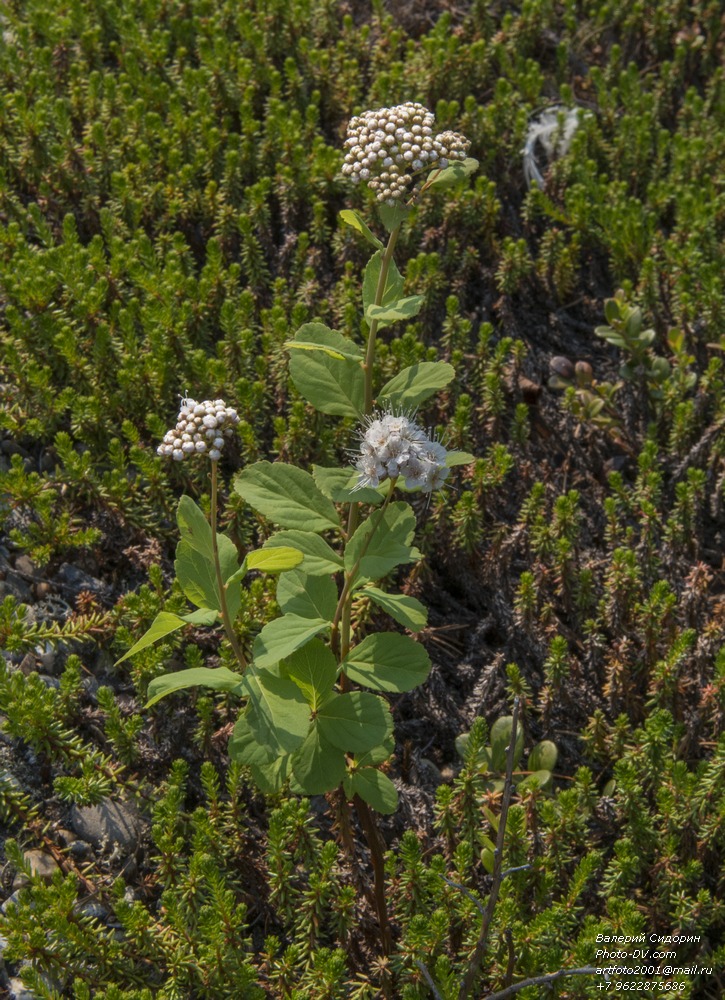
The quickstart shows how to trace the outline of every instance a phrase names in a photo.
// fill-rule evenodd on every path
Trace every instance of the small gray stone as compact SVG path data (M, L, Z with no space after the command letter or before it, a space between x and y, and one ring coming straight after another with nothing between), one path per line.
M82 916L96 919L100 921L106 921L109 915L109 910L102 904L98 902L90 901L77 906L77 912Z
M19 554L15 560L15 567L16 572L26 577L36 578L40 573L38 566L28 554Z
M11 596L15 597L18 602L26 604L30 602L32 598L32 594L30 588L23 578L13 570L7 572L6 579L0 582L0 598Z
M7 913L9 909L17 905L19 898L19 890L15 890L2 904L0 907L3 913Z
M9 455L19 454L24 456L28 453L14 441L12 439L6 438L0 444L0 448L4 454Z
M57 575L60 580L64 583L67 589L76 595L82 591L87 591L99 595L104 595L107 589L104 583L79 568L68 563L63 563L60 568Z
M27 676L27 675L36 671L37 667L36 656L32 653L27 653L22 659L19 665L20 671Z
M136 849L142 835L144 824L134 803L105 800L97 805L80 807L73 806L70 817L70 823L75 832L84 840L89 841L96 849L117 844L123 850L131 851Z
M24 860L30 867L31 873L40 878L46 882L50 882L54 873L59 870L59 866L53 857L41 850L33 849L24 853ZM13 884L13 889L16 890L22 888L28 884L28 877L22 872L15 877Z
M80 839L76 839L69 845L69 852L72 858L77 861L87 858L92 851L91 845L85 841Z
M39 678L47 687L55 689L59 689L60 685L59 679L45 674L40 674Z
M22 980L18 977L13 977L8 982L8 988L10 992L10 996L11 1000L37 1000L37 994L27 989L23 984Z

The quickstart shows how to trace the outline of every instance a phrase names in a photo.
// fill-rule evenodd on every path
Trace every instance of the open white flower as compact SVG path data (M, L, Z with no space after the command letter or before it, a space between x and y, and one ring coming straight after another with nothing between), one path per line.
M471 143L463 136L450 130L434 135L435 119L433 113L417 102L408 102L401 105L369 111L350 120L345 143L346 152L342 173L356 183L365 182L375 193L378 201L393 205L406 194L415 173L435 167L445 168L450 160L464 160Z
M370 486L375 488L387 478L403 478L408 489L420 488L424 492L431 492L442 487L449 473L446 463L447 452L444 446L430 436L408 416L391 412L381 412L367 419L367 427L362 435L356 467L360 475L358 487Z
M162 442L157 449L157 454L170 457L179 462L194 454L207 454L212 461L218 461L227 438L233 433L233 429L239 422L238 414L221 399L204 401L199 403L190 398L184 398L181 403L176 426L166 433Z

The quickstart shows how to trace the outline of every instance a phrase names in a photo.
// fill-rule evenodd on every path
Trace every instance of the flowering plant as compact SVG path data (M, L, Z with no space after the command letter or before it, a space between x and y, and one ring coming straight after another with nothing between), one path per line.
M289 343L291 380L308 403L324 414L355 418L360 424L360 446L354 468L313 467L312 472L280 462L260 461L242 470L233 486L244 500L279 529L239 567L233 542L216 531L217 467L223 446L238 418L222 401L183 401L176 427L167 434L158 452L178 460L205 454L211 462L211 524L188 496L179 503L178 522L181 534L175 566L181 589L198 610L182 617L162 612L127 657L186 623L213 624L221 619L240 670L196 668L156 678L149 686L150 704L171 692L197 683L238 694L246 701L229 743L230 756L246 766L263 792L277 792L285 783L301 794L327 793L341 787L347 800L353 800L370 845L376 870L376 902L385 938L386 926L380 842L369 808L390 813L397 807L397 791L384 769L393 749L393 720L384 694L408 691L426 680L431 665L424 647L409 634L389 631L357 636L353 627L353 602L363 595L411 634L426 626L426 609L416 598L383 590L380 582L399 566L419 559L413 540L417 517L408 501L393 498L400 489L429 493L443 487L451 466L474 460L466 453L449 451L416 423L412 412L455 377L451 364L425 361L408 367L378 388L373 381L376 339L381 329L416 315L422 306L422 296L403 296L404 280L392 256L412 201L434 185L450 185L474 171L478 162L465 158L469 143L455 132L433 133L433 115L417 103L367 113L351 121L343 173L373 190L388 238L385 246L355 211L342 211L341 218L375 248L363 276L362 300L368 336L364 347L319 323L306 323ZM283 615L264 626L255 640L249 664L233 629L244 577L251 568L280 574L275 597ZM432 165L435 169L423 180L421 172Z

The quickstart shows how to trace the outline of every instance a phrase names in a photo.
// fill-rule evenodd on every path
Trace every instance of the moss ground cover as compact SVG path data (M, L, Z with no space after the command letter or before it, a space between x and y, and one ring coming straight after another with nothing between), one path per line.
M0 518L1 772L6 904L0 922L4 986L48 998L458 997L479 937L502 806L502 724L517 697L523 742L503 836L506 869L473 996L489 996L536 977L593 965L602 935L683 936L672 965L709 970L668 977L687 998L723 995L725 808L725 590L725 298L725 90L721 4L526 1L519 7L302 2L25 2L0 12ZM229 401L241 422L220 463L223 527L243 555L274 531L230 486L236 470L262 460L334 467L350 449L354 420L324 418L305 403L289 376L286 344L301 324L321 321L364 346L360 277L366 251L338 212L371 206L342 176L344 130L355 113L414 100L434 110L439 128L463 131L481 168L450 197L433 192L414 209L396 250L408 296L425 296L420 314L381 333L375 369L378 385L418 361L452 361L459 377L420 412L451 447L480 456L418 515L423 562L396 583L432 609L422 639L434 665L425 687L389 698L397 729L389 772L401 805L384 823L392 953L380 952L367 855L352 865L343 844L365 840L337 797L263 796L225 749L240 704L233 694L181 693L145 710L149 683L173 669L232 665L227 648L193 625L114 667L160 612L182 614L185 598L172 583L175 502L184 491L210 502L204 466L164 463L155 450L178 409L178 394ZM235 628L245 650L277 612L274 585L260 576L244 592ZM520 989L517 996L600 997L602 976L582 974ZM543 183L528 185L523 152L544 109L559 108L560 134L531 146ZM130 834L80 835L81 819L122 801ZM392 620L363 594L351 608L357 629L391 628ZM564 143L567 110L579 107L577 130Z

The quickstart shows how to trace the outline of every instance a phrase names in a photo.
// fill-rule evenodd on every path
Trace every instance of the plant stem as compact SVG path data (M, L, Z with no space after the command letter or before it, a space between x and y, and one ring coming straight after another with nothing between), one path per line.
M364 414L369 415L372 410L372 377L378 321L372 318L370 325L365 360L363 366L365 377L365 403ZM388 242L384 251L374 299L374 305L379 306L382 302L393 255L402 224L402 222L390 232Z
M494 864L491 887L478 938L474 952L470 960L458 994L458 1000L467 1000L476 982L488 941L489 932L503 877L503 858L506 824L513 788L513 780L514 760L520 704L518 695L514 700L510 740L507 752L506 773L494 855Z
M221 614L226 634L242 670L246 669L247 661L234 631L226 599L226 586L222 576L216 532L217 520L218 490L217 461L211 460L211 483L210 522L212 542L212 546L220 603Z
M342 635L342 639L340 647L340 660L344 659L350 647L350 633L349 624L346 632L344 622L345 610L350 611L351 607L351 591L361 562L367 551L375 533L382 522L386 510L392 498L397 480L397 477L390 480L389 490L382 507L376 512L378 516L364 543L357 559L350 571L345 574L343 589L339 598L332 624L332 631L335 636L339 624Z
M389 956L391 949L391 936L387 913L387 905L385 891L384 851L385 845L376 820L367 803L356 794L354 800L356 811L370 850L374 873L374 899L380 926L381 940L384 954Z
M374 874L374 898L379 921L383 953L389 956L391 948L391 936L387 913L384 866L384 842L375 818L367 804L357 794L354 799L358 817L371 852ZM341 663L349 651L351 644L352 585L360 563L391 499L396 481L391 479L391 487L380 511L378 521L371 531L356 563L350 572L345 574L345 579L332 626L332 636L333 649L339 634L339 658ZM364 376L364 416L370 416L373 408L373 371L378 321L371 318L363 368ZM381 305L394 252L402 222L390 232L383 255L374 300L374 305ZM346 541L348 545L360 523L360 503L352 502L349 508ZM348 689L348 679L341 673L340 685L342 692Z

